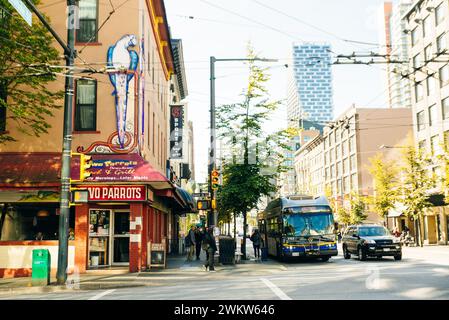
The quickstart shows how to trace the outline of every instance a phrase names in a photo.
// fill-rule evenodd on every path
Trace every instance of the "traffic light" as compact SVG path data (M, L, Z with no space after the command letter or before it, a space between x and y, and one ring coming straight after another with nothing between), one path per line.
M218 170L212 170L211 175L211 180L212 190L217 190L219 185L219 174Z
M197 200L197 210L206 210L210 209L210 200Z
M80 180L83 181L87 178L91 176L91 173L87 171L86 170L92 167L92 157L87 155L81 154L80 161Z

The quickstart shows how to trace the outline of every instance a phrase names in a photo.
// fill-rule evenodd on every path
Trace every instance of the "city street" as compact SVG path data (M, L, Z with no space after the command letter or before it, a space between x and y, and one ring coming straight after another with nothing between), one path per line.
M87 291L74 291L59 293L5 296L0 299L32 299L109 300L113 299L208 300L212 299L235 300L243 300L282 299L286 300L313 299L388 299L449 299L449 247L445 246L420 248L404 248L403 261L395 261L391 258L361 262L354 256L349 260L345 260L340 252L339 256L332 258L329 262L307 261L291 263L281 263L271 260L264 262L251 262L234 266L218 266L215 273L205 272L197 262L186 264L176 269L119 276L121 280L142 284L140 287Z

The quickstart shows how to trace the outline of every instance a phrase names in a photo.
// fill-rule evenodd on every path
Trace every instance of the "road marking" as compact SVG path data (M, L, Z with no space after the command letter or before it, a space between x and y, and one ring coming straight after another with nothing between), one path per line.
M269 280L264 278L260 278L261 281L267 286L282 300L293 300L288 296L283 292L283 291L270 281Z
M87 300L97 300L117 290L115 289L110 289L112 290L107 290L92 297Z

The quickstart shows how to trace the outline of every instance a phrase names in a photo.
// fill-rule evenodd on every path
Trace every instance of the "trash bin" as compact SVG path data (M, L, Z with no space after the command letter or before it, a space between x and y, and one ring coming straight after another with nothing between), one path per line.
M34 249L32 252L32 285L37 286L50 285L50 277L51 259L50 254L48 249Z
M225 264L235 264L235 241L233 238L229 237L220 237L219 240L219 259L220 263Z

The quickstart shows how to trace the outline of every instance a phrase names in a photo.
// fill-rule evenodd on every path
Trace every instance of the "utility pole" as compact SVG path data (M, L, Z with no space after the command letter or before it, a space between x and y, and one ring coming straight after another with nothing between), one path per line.
M213 55L210 58L210 153L208 169L209 186L209 190L211 202L215 199L215 192L212 188L212 181L211 172L215 169L216 155L216 125L215 120L216 116L215 103L215 63L216 59ZM217 223L217 217L216 210L211 207L208 219L208 225L209 227Z
M209 187L209 191L211 196L211 200L215 199L214 189L212 191L211 174L215 168L216 156L216 124L215 95L215 62L220 61L254 61L273 62L277 62L277 59L255 58L236 58L218 59L211 55L210 60L210 153L208 169ZM209 220L209 226L217 224L217 214L215 209L211 209Z
M63 49L67 67L67 73L65 79L64 119L63 130L63 143L61 173L61 193L60 200L59 234L57 279L57 284L61 285L65 284L67 277L68 255L68 237L70 206L70 176L71 154L72 130L72 120L74 85L72 74L72 67L76 56L75 45L75 30L77 23L77 8L76 4L77 0L67 0L68 11L67 24L67 45L50 25L39 11L30 0L24 0L29 8L33 11L43 24L53 36Z

